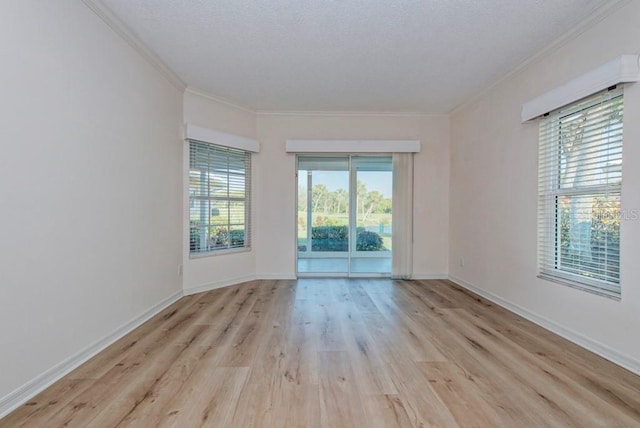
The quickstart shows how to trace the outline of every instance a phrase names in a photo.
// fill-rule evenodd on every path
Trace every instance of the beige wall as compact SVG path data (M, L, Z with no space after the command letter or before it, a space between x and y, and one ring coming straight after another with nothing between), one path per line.
M256 174L258 178L255 190L255 202L257 207L256 226L256 275L263 278L290 277L295 274L295 194L297 186L295 178L295 155L284 152L286 139L418 139L422 141L422 151L415 156L415 182L414 211L415 221L414 274L418 277L446 277L448 260L448 233L449 119L445 116L401 115L259 114L257 121L257 134L262 146L261 153L256 158Z
M181 93L79 0L3 2L0 18L0 49L2 53L0 111L1 121L0 190L2 208L0 214L0 286L3 292L0 313L0 414L10 393L74 356L171 296L182 291L178 267L182 259L181 215L182 178L180 127L182 111Z
M537 176L537 124L520 124L520 112L522 103L623 54L640 52L640 2L630 2L555 51L536 61L490 90L475 102L456 111L451 117L451 178L450 275L503 300L546 325L636 370L640 370L640 343L636 331L640 323L640 265L636 260L640 250L640 220L623 221L621 231L622 301L618 302L536 278L537 270L536 248ZM640 210L640 120L640 83L625 88L625 139L623 173L623 210ZM465 261L463 268L458 261L462 256Z
M184 222L184 288L187 293L254 278L293 278L295 274L295 155L285 153L286 139L418 139L422 141L422 150L415 158L415 199L414 204L415 226L414 273L416 277L446 277L448 266L448 234L449 120L447 116L410 115L298 114L258 114L226 104L205 95L187 91L184 97L184 121L190 123L221 131L258 139L261 145L260 153L253 155L253 246L250 252L213 256L190 260L188 256L188 218ZM187 148L186 143L184 147L185 187L187 184ZM183 203L186 211L189 196L185 194Z
M255 275L256 245L253 243L251 251L229 254L222 254L189 259L189 218L185 215L183 225L183 251L184 275L183 286L186 294L254 279ZM256 138L256 120L254 112L232 106L193 91L187 90L184 95L184 122L215 130L251 138ZM183 172L184 188L188 189L188 145L185 141L183 145ZM184 212L188 213L188 192L184 191L183 199ZM253 218L255 218L256 209L254 196ZM257 155L253 155L252 160L255 164Z

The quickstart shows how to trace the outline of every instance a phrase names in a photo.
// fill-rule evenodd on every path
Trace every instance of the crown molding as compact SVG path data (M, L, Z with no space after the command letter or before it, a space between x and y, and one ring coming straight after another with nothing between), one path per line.
M372 117L438 117L449 118L449 113L431 113L415 111L298 111L256 110L255 113L260 116L316 116L339 117L351 116Z
M531 65L547 57L578 37L594 25L603 20L632 1L633 0L612 0L598 8L591 14L579 23L555 40L532 56L526 59L505 75L487 86L471 97L450 111L448 115L453 116L459 112L475 104L498 86L522 73L527 68Z
M149 48L100 0L81 0L84 4L143 57L146 61L159 71L171 84L181 91L197 95L238 110L256 115L267 116L324 116L343 117L347 116L384 117L449 117L449 113L431 113L419 111L312 111L258 110L200 89L189 86L172 70Z
M260 116L311 116L340 117L351 116L380 117L449 117L449 114L443 113L431 113L416 111L332 111L294 110L290 111L282 110L266 110L254 109L250 107L213 94L194 87L188 86L185 91L186 92L208 99L235 109Z
M185 90L185 92L205 98L213 101L227 106L247 113L256 114L256 110L249 107L232 101L199 89L189 86Z
M175 87L180 91L184 91L187 85L180 79L176 73L172 70L151 50L100 0L82 0L83 3L114 31L118 35L128 43L133 48L150 64L155 68Z

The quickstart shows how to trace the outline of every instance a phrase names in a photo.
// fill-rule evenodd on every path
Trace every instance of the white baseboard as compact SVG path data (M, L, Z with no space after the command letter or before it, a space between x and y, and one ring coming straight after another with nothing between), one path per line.
M459 278L450 275L448 279L466 289L506 309L588 350L630 371L640 375L640 361L619 352L603 344L574 331L563 326L547 318L530 311L516 304L510 302L492 293L477 287Z
M2 418L42 391L103 350L178 300L183 296L182 289L156 304L142 314L134 318L101 339L95 342L83 350L65 360L34 378L22 386L0 399L0 418Z
M264 273L260 274L257 274L256 277L257 279L272 280L293 280L297 279L296 275L293 273L280 273L276 274L270 273Z
M255 275L244 275L246 276L237 277L229 279L211 282L195 286L194 287L184 288L184 294L185 296L199 293L209 291L220 288L254 280L257 279Z
M412 275L411 279L420 280L436 280L449 279L449 278L448 274L444 273L428 274L420 273L416 273Z

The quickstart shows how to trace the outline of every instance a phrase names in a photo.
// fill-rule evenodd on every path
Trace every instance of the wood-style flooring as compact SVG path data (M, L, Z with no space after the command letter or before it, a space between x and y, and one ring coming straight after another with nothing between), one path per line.
M397 281L374 279L303 279L295 281L255 281L183 298L0 421L0 427L118 427L368 427L640 427L640 377L633 374L447 281Z

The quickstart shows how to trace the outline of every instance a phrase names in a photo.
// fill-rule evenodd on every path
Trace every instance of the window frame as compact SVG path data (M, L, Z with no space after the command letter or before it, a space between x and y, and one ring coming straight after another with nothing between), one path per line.
M622 286L619 253L618 249L618 282L616 283L602 279L591 278L585 275L569 271L566 267L562 270L562 214L560 206L560 197L599 196L608 197L619 194L621 204L622 186L622 179L617 183L564 187L561 180L562 158L562 119L574 115L578 112L592 108L604 102L598 95L604 97L604 93L610 93L609 102L619 98L624 104L624 93L622 88L612 87L547 114L540 124L538 173L539 187L538 193L539 201L538 225L539 267L539 278L558 283L617 300L621 298ZM557 151L557 161L546 161L550 165L550 171L543 175L543 168L549 168L547 164L542 164L542 157ZM620 140L621 148L620 158L623 159L624 127L622 119ZM543 129L551 127L554 131L554 137L542 137ZM593 97L593 102L584 103ZM541 251L540 246L548 246ZM622 220L622 207L619 213ZM580 109L575 108L585 103ZM554 122L549 126L549 120ZM598 150L608 150L599 147ZM624 109L622 106L622 118ZM553 268L548 267L552 264Z
M193 259L251 251L251 201L252 197L251 186L251 175L252 156L250 151L192 139L188 139L188 163L187 178L188 204L187 211L189 230L189 258ZM243 245L233 245L229 236L226 246L210 246L211 231L204 233L207 239L206 250L200 251L194 251L192 245L192 207L195 201L208 201L208 212L213 211L212 202L227 202L227 224L212 224L210 214L207 223L200 223L199 228L211 228L215 226L224 227L230 234L233 229L239 226L243 226ZM206 147L210 155L215 152L227 154L226 159L227 166L221 175L226 176L223 186L227 191L227 196L211 195L205 196L192 193L191 174L193 170L211 174L213 169L219 169L223 157L212 156L206 168L199 168L193 164L193 151L196 146ZM230 205L234 202L242 202L244 206L244 220L242 224L232 222ZM244 181L244 197L235 197L230 195L231 190L232 177L241 177ZM231 154L237 162L241 157L244 162L244 167L241 173L230 170ZM201 231L198 237L202 237Z

